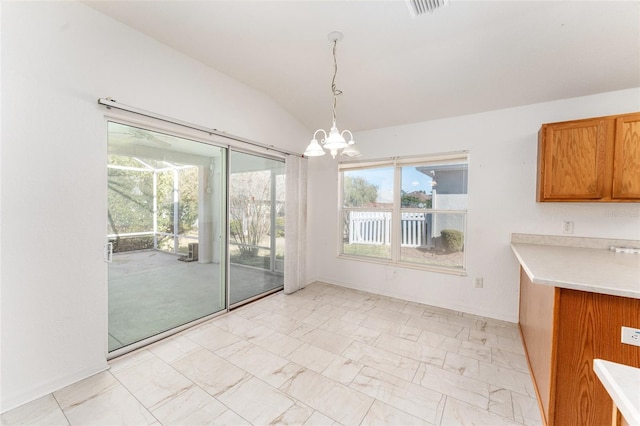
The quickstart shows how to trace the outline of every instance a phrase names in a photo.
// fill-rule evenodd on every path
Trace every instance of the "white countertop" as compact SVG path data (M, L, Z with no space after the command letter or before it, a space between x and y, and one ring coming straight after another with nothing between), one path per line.
M618 253L604 249L533 244L515 242L511 244L512 249L526 273L533 283L583 291L640 299L640 254Z
M640 369L599 359L595 359L593 369L625 419L631 425L640 425Z

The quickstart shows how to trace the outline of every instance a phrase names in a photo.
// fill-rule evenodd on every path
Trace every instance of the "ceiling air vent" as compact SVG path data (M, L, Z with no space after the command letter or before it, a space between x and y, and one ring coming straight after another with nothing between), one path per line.
M428 12L432 13L435 10L448 5L449 0L407 0L408 5L411 12L413 16L419 16L424 14Z

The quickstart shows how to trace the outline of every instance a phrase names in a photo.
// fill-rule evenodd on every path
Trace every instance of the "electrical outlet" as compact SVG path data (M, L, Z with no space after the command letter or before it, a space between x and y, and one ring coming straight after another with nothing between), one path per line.
M563 221L562 224L562 233L565 234L573 234L574 230L574 222L572 221Z
M623 326L622 328L621 339L622 343L636 346L640 346L640 329L637 329Z
M483 278L481 277L477 277L475 278L475 282L474 284L475 288L483 288Z

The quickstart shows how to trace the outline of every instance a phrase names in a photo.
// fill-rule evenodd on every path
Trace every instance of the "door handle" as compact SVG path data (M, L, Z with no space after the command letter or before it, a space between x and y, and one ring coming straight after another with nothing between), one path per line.
M105 245L104 259L106 263L112 263L113 257L113 244L114 243L110 242Z

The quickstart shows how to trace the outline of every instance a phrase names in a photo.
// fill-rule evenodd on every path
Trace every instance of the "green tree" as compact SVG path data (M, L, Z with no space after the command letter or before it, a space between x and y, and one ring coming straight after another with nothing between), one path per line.
M270 232L271 222L271 171L261 171L238 173L231 174L229 179L230 193L230 237L237 246L242 257L253 258L257 256L262 240ZM276 211L280 206L276 203Z
M404 208L432 208L432 200L427 197L425 191L420 191L409 193L403 190L401 193L401 206Z
M365 207L374 205L376 203L378 192L378 187L370 183L365 179L361 177L355 177L344 175L344 203L345 207Z
M378 187L375 185L370 183L365 179L361 177L355 177L344 175L343 185L344 207L365 207L374 206L377 200L378 192ZM343 240L347 242L350 230L350 225L349 214L345 214L343 217Z
M171 234L175 231L182 235L197 230L198 210L198 167L175 165L178 169L165 168L156 170L147 165L154 160L148 160L144 163L132 157L113 155L109 155L109 165L114 166L127 167L127 169L110 167L108 171L108 233L117 235L114 241L118 250L126 251L125 246L132 250L146 248L153 245L153 236L120 238L120 234L153 231L153 211L154 175L156 175L156 189L158 208L158 231ZM178 229L174 231L174 178L176 174L179 180L178 209ZM173 237L159 237L162 248L164 241L172 241Z
M109 165L136 168L140 170L125 170L112 167L108 169L108 222L107 233L116 235L111 241L114 245L114 252L140 249L149 247L153 242L152 237L133 237L121 238L119 234L148 231L153 219L153 176L152 172L144 170L140 163L128 157L109 155L108 161Z

